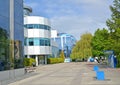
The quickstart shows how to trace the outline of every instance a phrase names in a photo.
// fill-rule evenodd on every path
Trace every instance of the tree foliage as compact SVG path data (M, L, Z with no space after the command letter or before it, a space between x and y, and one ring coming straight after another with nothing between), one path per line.
M88 33L89 34L86 34L82 35L80 40L76 43L76 45L73 49L72 51L71 58L75 60L76 59L78 59L87 58L87 57L92 55L93 53L93 56L99 56L103 55L103 51L108 50L112 50L114 51L116 56L118 56L117 58L119 61L120 63L120 0L114 0L113 3L114 4L110 6L110 9L112 13L111 18L106 21L106 26L107 24L108 29L102 28L104 29L97 29L96 32L95 31L93 38L92 35ZM92 48L92 53L91 51ZM119 65L120 67L120 64L118 64Z
M4 60L4 62L6 58L7 59L8 58L8 54L9 50L8 49L9 42L8 38L8 34L6 30L0 27L0 59Z
M112 48L115 52L117 56L118 55L120 51L119 52L120 45L119 41L120 43L120 0L114 0L113 4L114 5L110 6L111 13L112 12L111 18L106 21L106 23L109 29L110 33L110 37L114 42L114 44Z
M98 56L104 53L102 52L105 50L112 50L114 51L116 56L117 56L117 60L119 61L118 66L120 66L120 0L114 0L113 3L114 4L110 6L110 9L112 13L111 18L106 21L107 27L108 25L108 30L104 29L100 30L100 29L97 30L94 35L92 40L92 44L93 50L92 49L94 56Z
M110 9L112 13L111 18L106 21L106 23L110 31L111 32L115 32L116 30L116 29L120 28L120 0L114 0L113 5L110 6Z
M4 48L8 46L8 36L7 31L0 27L0 45L1 43L0 48Z
M106 29L101 29L103 30L98 29L95 33L92 40L93 54L94 56L98 56L102 55L104 50L114 50L114 51L116 54L117 56L120 52L119 47L120 49L120 42L119 44L120 40L120 0L114 0L113 5L110 6L110 9L112 13L111 18L106 21L107 27L108 25L108 30Z
M92 49L91 45L92 35L89 33L85 33L87 34L83 34L81 37L81 39L77 42L75 47L73 48L71 56L72 60L74 60L79 59L77 60L82 59L85 58L83 59L90 57L88 56L92 56Z
M93 51L92 49L93 55L94 56L98 56L103 55L103 51L106 50L108 50L109 49L111 45L109 45L110 43L108 39L109 34L107 29L100 29L102 30L98 29L97 30L94 34L93 38L92 39L92 47Z

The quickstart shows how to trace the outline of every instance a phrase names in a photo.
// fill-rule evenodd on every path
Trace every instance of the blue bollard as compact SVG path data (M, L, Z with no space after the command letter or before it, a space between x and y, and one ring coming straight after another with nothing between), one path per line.
M105 80L105 78L104 71L98 71L96 72L97 78L97 80Z
M99 67L98 66L94 66L93 69L95 71L99 71Z

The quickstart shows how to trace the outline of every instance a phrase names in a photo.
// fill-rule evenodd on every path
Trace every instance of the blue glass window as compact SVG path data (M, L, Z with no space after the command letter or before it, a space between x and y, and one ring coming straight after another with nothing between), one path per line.
M40 46L44 46L45 44L44 39L40 39Z
M25 46L50 46L51 45L50 40L49 38L27 38L29 39L25 38Z
M48 42L48 46L50 46L51 45L50 40L49 38Z
M45 39L45 46L50 46L50 39Z
M27 39L25 37L24 42L25 47L27 44Z
M39 25L34 25L34 27L32 27L38 29L39 27Z
M27 28L32 29L30 28L34 28L32 24L28 24L30 25L27 25Z
M29 46L33 46L34 44L33 38L30 38L29 41Z
M33 29L41 29L50 30L50 26L45 25L41 24L27 24L23 26L26 28L31 29L35 28Z
M49 27L45 25L44 26L45 31L46 30L49 30L47 28Z
M38 27L37 29L44 29L44 26L39 24L35 24L39 26Z
M34 44L35 46L39 46L40 44L40 42L38 38L34 38Z

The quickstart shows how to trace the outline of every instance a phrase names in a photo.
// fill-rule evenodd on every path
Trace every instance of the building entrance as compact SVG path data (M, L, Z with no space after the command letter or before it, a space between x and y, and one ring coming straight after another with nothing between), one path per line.
M44 57L46 56L41 55L39 56L38 57L38 64L45 64L45 58Z

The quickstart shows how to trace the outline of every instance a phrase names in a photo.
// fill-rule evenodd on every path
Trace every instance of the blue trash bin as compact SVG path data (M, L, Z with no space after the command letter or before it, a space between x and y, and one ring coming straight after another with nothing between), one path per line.
M105 80L105 78L104 71L98 71L96 72L97 78L97 80Z
M90 62L94 62L94 58L90 58Z

